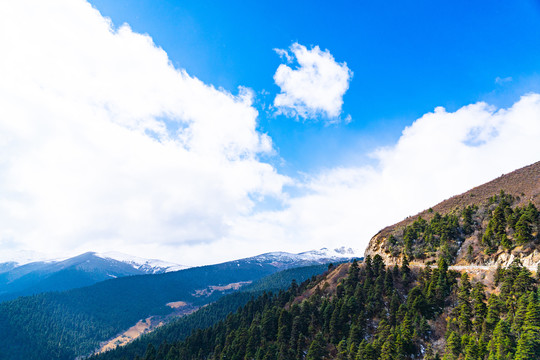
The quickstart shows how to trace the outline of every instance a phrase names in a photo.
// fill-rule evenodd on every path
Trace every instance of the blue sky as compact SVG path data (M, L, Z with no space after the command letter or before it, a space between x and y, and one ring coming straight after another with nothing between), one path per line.
M371 236L384 227L489 180L540 160L540 5L538 1L292 2L233 2L117 0L20 0L0 2L0 38L0 185L0 261L19 251L35 251L44 257L71 256L88 251L114 251L189 265L201 265L274 251L298 252L321 248L352 247L361 255Z
M235 93L238 86L250 86L257 94L260 130L269 134L285 163L280 164L281 170L289 174L296 172L368 161L365 154L378 146L391 144L398 139L404 127L439 105L452 112L462 106L483 100L497 106L508 106L525 93L540 90L540 3L536 1L455 1L451 2L429 1L404 2L400 1L373 2L359 1L280 1L264 2L230 1L226 2L190 1L109 1L91 0L92 4L117 25L128 23L134 31L151 35L155 43L166 51L175 66L204 81ZM344 97L343 113L352 115L351 123L328 126L320 121L295 121L264 110L261 104L270 104L279 90L272 77L281 60L272 49L289 47L295 41L308 47L316 45L331 52L337 62L345 62L355 74ZM508 80L496 82L497 78Z

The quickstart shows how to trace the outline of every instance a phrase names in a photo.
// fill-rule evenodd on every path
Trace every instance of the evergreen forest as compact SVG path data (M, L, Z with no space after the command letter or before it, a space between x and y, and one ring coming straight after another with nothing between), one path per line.
M469 275L450 270L445 259L440 259L437 266L411 269L407 261L401 266L386 267L380 256L366 258L364 265L354 262L348 267L347 274L335 289L325 285L331 273L299 285L293 284L288 290L265 294L250 301L237 312L208 328L197 330L183 341L172 342L164 341L158 346L149 343L144 352L132 357L117 357L117 359L169 360L180 359L296 359L319 360L323 359L374 360L436 359L455 360L540 359L540 308L538 280L517 261L506 269L498 269L494 287L490 290L481 282L471 282Z

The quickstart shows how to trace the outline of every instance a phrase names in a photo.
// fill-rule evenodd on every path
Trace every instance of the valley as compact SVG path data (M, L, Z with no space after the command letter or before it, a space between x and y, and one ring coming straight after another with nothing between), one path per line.
M120 334L135 326L130 333L134 335L141 331L157 327L161 321L168 322L195 309L215 302L222 297L245 289L245 294L256 294L265 290L286 288L294 278L301 280L308 276L324 271L328 260L326 253L318 257L311 256L309 261L301 257L300 262L296 263L297 255L281 253L278 257L266 254L260 256L219 264L192 268L167 273L120 277L100 282L93 285L61 292L50 292L18 298L0 303L0 345L5 351L1 358L10 359L30 358L37 359L70 359L77 356L86 356L100 349L105 342L123 342L131 341ZM312 263L316 265L307 268L297 267ZM334 258L333 261L344 261L350 258ZM242 303L236 303L235 307L227 311L234 311ZM289 268L295 272L286 272ZM150 318L150 323L143 320Z

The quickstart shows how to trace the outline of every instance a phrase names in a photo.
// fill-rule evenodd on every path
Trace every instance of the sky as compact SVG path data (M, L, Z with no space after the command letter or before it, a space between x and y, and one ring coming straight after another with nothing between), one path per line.
M0 3L0 192L0 258L5 259L22 250L66 256L88 251L116 251L191 265L207 264L274 251L297 252L321 248L351 247L362 253L370 238L381 228L512 170L540 160L540 2L465 1L309 2L237 2L119 0L23 0Z

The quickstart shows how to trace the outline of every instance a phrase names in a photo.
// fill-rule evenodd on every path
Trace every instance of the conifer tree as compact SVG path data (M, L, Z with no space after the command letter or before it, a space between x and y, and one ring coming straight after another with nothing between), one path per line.
M519 244L524 244L529 243L532 239L532 229L527 213L524 213L519 219L515 226L515 234L516 239Z
M408 283L410 275L410 272L409 261L406 255L405 257L404 255L401 267L402 280L404 283Z
M473 314L474 318L473 325L476 332L479 333L482 331L482 326L484 322L485 317L487 313L487 307L485 303L486 299L483 283L477 282L474 287L472 296L473 300Z
M323 360L327 354L325 346L325 342L322 333L319 332L311 343L308 352L306 356L306 360Z
M465 355L465 359L463 360L479 360L480 358L479 348L477 343L474 339L470 339L464 350Z
M447 340L447 349L446 353L451 356L453 356L449 358L452 359L460 354L461 350L461 339L458 334L452 331L449 336Z
M380 359L383 360L394 360L395 358L396 352L396 348L394 335L391 334L386 340L382 346Z
M501 319L498 323L493 333L493 336L488 346L489 350L489 355L488 359L491 360L506 359L507 355L512 353L513 346L512 345L510 330L510 326L507 320Z

